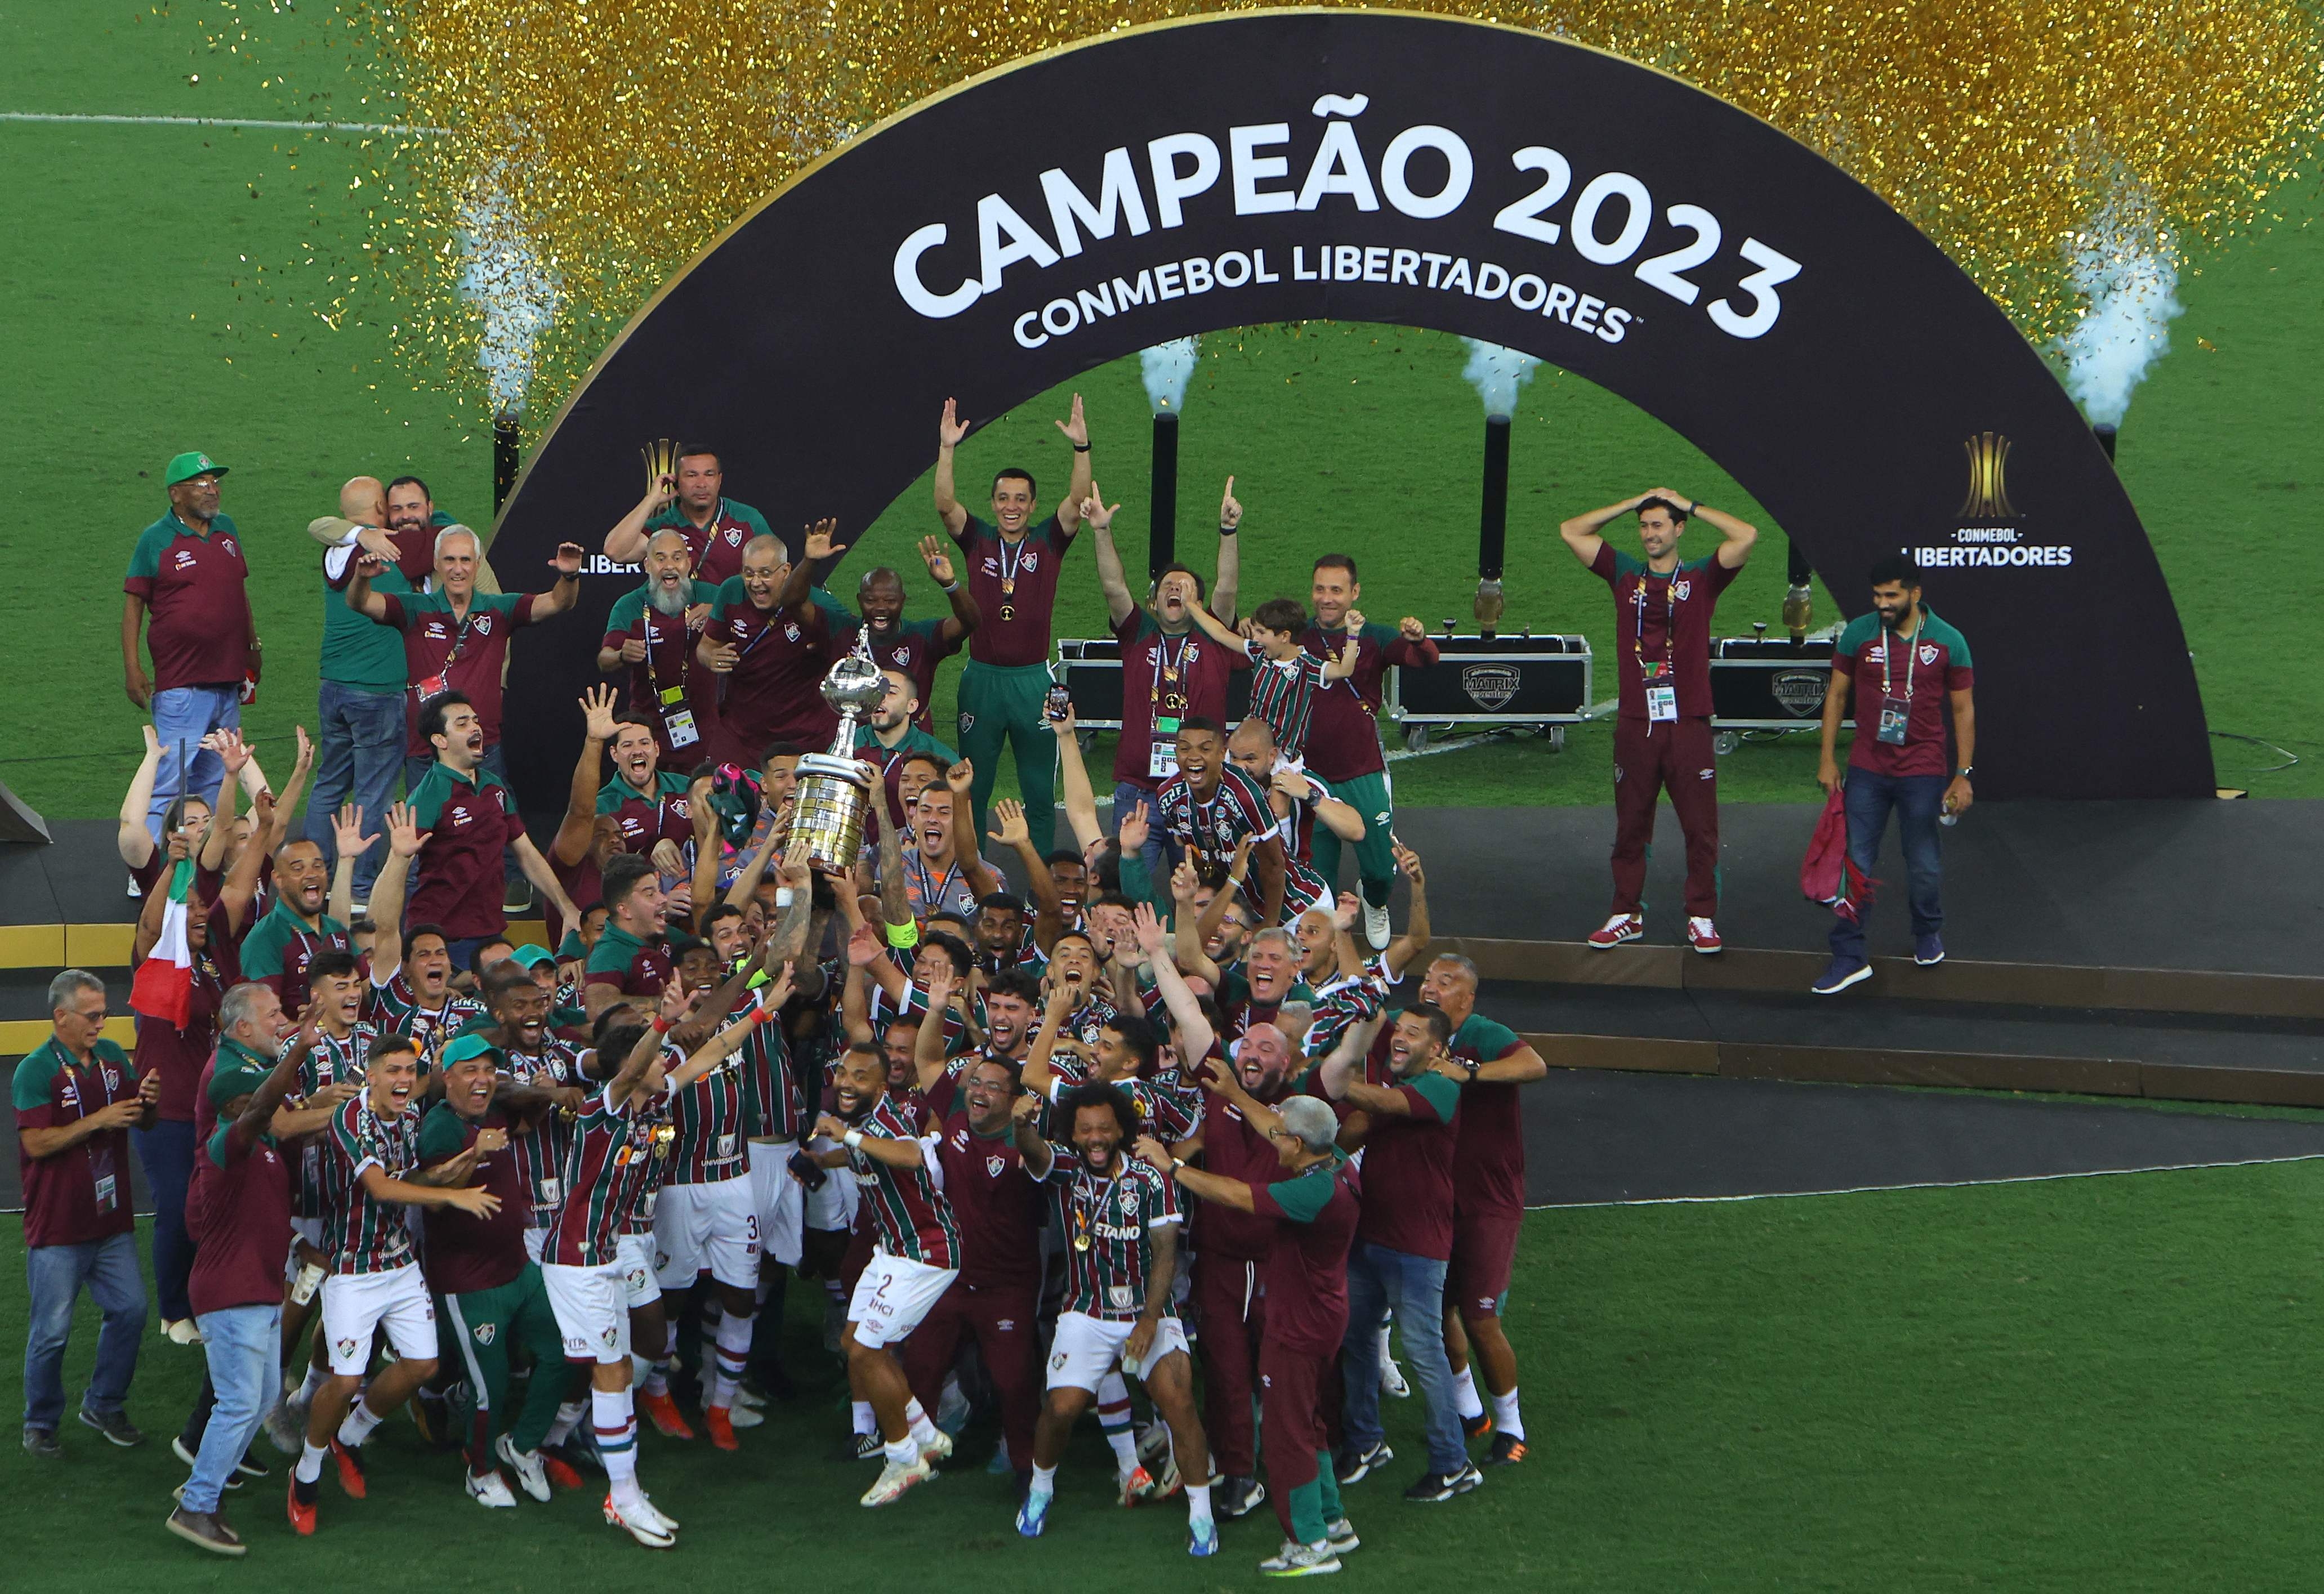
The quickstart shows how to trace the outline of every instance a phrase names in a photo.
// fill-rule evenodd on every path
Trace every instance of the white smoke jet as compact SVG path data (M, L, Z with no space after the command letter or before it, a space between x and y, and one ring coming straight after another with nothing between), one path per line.
M1173 340L1140 351L1141 375L1154 414L1182 410L1185 393L1198 358L1199 339L1190 336Z
M508 418L521 413L535 366L535 343L554 319L561 299L558 277L540 263L496 172L489 175L461 210L460 244L466 260L458 285L461 294L482 308L484 324L478 348L478 363L486 373L495 414Z
M1462 374L1478 392L1489 417L1508 418L1513 414L1518 391L1531 380L1541 362L1536 358L1509 348L1469 337L1462 337L1471 355Z
M2070 272L2088 306L2080 321L2052 346L2062 365L2062 381L2094 426L2118 427L2135 388L2169 346L2168 325L2184 308L2175 297L2177 272L2171 235L2161 225L2150 198L2134 181L2122 178L2089 225L2073 241Z

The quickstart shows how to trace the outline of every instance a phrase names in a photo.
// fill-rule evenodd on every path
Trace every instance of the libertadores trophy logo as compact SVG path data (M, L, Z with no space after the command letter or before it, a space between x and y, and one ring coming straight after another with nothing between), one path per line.
M2007 436L1988 431L1965 439L1963 446L1969 466L1969 489L1957 517L1975 521L2013 520L2017 515L2007 498L2005 475L2006 459L2011 445Z

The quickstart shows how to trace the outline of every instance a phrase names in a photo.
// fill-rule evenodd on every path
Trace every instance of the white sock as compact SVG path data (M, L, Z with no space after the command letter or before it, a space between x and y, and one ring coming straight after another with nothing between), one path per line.
M890 1465L910 1466L918 1460L919 1449L918 1442L908 1434L905 1439L887 1443L884 1448L885 1459Z
M668 1374L676 1360L678 1336L677 1324L666 1323L664 1340L659 1358L650 1362L643 1384L643 1392L657 1396L666 1396L668 1392Z
M338 1442L351 1449L359 1447L380 1424L382 1418L371 1412L364 1402L357 1401L351 1407L337 1433Z
M560 1446L565 1443L589 1408L587 1403L573 1401L560 1405L551 1428L544 1439L544 1444L549 1446Z
M938 1432L916 1397L908 1401L906 1414L909 1437L917 1446L934 1443L938 1436Z
M1186 1484L1190 1525L1198 1527L1213 1521L1211 1498L1212 1484L1206 1483L1200 1485Z
M1471 1420L1482 1414L1484 1408L1479 1394L1472 1367L1464 1368L1454 1374L1453 1382L1457 1413L1463 1420Z
M643 1497L636 1480L637 1451L637 1427L630 1391L592 1390L591 1401L593 1429L615 1504L625 1508L635 1506Z
M300 1457L294 1470L294 1477L299 1482L310 1484L318 1481L322 1463L327 1452L324 1447L317 1446L309 1441L303 1442Z
M724 1314L717 1326L708 1405L729 1408L748 1359L755 1315Z
M857 1400L851 1403L853 1433L861 1436L878 1433L876 1418L872 1404L868 1401Z
M1056 1470L1055 1467L1042 1467L1037 1463L1033 1468L1030 1492L1053 1495Z
M299 1404L310 1404L329 1376L327 1369L315 1366L310 1361L295 1398Z
M1519 1393L1515 1386L1505 1394L1494 1394L1492 1397L1496 1424L1501 1432L1518 1441L1524 1441L1526 1434L1519 1410Z

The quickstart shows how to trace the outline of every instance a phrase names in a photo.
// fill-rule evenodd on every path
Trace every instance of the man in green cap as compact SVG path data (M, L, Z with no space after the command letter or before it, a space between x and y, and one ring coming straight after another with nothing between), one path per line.
M439 1305L437 1316L444 1361L465 1368L474 1404L465 1427L468 1495L486 1507L512 1507L516 1504L498 1465L504 1461L526 1493L539 1502L549 1500L552 1479L570 1488L580 1484L569 1468L540 1453L567 1387L561 1336L537 1265L527 1253L525 1237L532 1208L532 1191L511 1143L521 1119L555 1106L549 1093L526 1087L498 1090L503 1054L484 1035L468 1033L450 1042L442 1055L443 1096L420 1123L419 1154L422 1169L447 1164L474 1148L474 1181L500 1199L496 1211L481 1218L453 1210L429 1213L423 1267ZM535 1371L519 1411L510 1407L510 1350L519 1341L528 1348Z
M208 791L217 783L218 756L200 744L205 737L220 728L238 728L245 682L254 691L260 673L260 646L247 594L248 567L233 521L219 512L221 467L201 452L175 456L164 471L171 511L140 533L124 578L122 643L126 696L138 709L149 712L164 751L152 796L147 826L159 843L162 816L181 791ZM141 654L141 635L152 658L150 674Z

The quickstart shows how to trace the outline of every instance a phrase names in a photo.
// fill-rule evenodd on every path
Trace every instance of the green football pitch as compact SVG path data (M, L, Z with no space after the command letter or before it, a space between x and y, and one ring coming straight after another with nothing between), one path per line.
M0 635L28 691L0 779L50 815L88 818L115 811L140 744L118 666L119 577L135 533L165 509L159 467L175 451L197 447L232 465L225 507L244 530L270 675L248 723L279 760L293 723L311 718L320 618L313 548L300 530L351 474L422 474L455 514L489 518L489 441L444 393L413 392L376 324L327 327L306 308L330 261L360 255L363 137L161 123L0 122L0 169L10 216L37 220L0 259L0 330L18 376L0 390L0 446L19 506L0 532L12 580L0 602ZM2277 755L2239 742L2218 743L2222 779L2265 796L2323 796L2324 715L2299 645L2324 588L2324 562L2300 552L2305 502L2323 488L2324 256L2301 225L2321 206L2312 180L2280 195L2290 224L2202 258L2181 289L2188 309L2123 430L2121 467L2177 594L2214 728L2261 736L2302 755L2299 768L2258 775ZM1359 556L1373 616L1469 620L1481 426L1457 338L1380 326L1314 324L1211 336L1186 404L1182 463L1182 547L1206 562L1209 497L1231 472L1247 506L1245 600L1305 593L1308 560L1329 547ZM241 3L236 51L208 49L220 5L127 0L0 0L11 47L0 62L0 114L377 121L385 113L351 98L330 4ZM1757 519L1769 535L1720 615L1730 631L1778 617L1785 546L1738 486L1670 430L1581 379L1545 368L1522 395L1513 461L1508 625L1589 633L1602 657L1611 640L1611 604L1554 539L1559 519L1665 483ZM1598 725L1572 733L1563 753L1534 738L1399 764L1399 797L1411 805L1608 801L1610 737ZM1085 374L1100 484L1121 501L1130 559L1142 548L1149 427L1135 360ZM1001 419L965 450L966 475L1021 457L1061 477L1066 458L1049 424L1068 397L1060 391ZM1812 797L1812 737L1744 747L1722 767L1727 801ZM909 543L933 527L925 481L905 493L870 530L860 559L909 561ZM1084 555L1060 604L1059 635L1102 635L1102 604ZM807 465L777 454L729 465L735 492ZM2070 681L1987 687L2070 694Z
M2313 1349L2324 1329L2324 1166L2304 1163L1959 1189L1533 1213L1526 1222L1508 1325L1518 1351L1531 1455L1470 1497L1433 1507L1397 1499L1421 1453L1417 1402L1386 1402L1397 1463L1346 1497L1364 1543L1342 1581L1350 1588L1634 1590L2298 1588L2313 1583L2313 1504L2324 1484ZM198 1356L149 1333L129 1408L149 1442L124 1453L69 1421L61 1463L0 1456L0 1514L15 1562L48 1590L272 1586L629 1589L649 1577L701 1587L819 1586L1014 1590L1089 1583L1123 1591L1248 1587L1278 1534L1270 1512L1227 1527L1219 1560L1186 1561L1180 1506L1119 1510L1095 1425L1078 1434L1047 1537L1029 1544L1013 1534L1010 1482L983 1472L995 1436L973 1427L944 1477L874 1517L854 1504L872 1469L825 1460L847 1421L808 1317L794 1310L786 1345L805 1389L730 1456L646 1434L641 1478L686 1526L677 1553L656 1562L596 1522L592 1495L487 1513L464 1497L456 1460L426 1452L400 1414L375 1440L371 1498L350 1502L326 1479L318 1536L298 1542L281 1516L281 1472L228 1498L227 1514L254 1546L242 1567L208 1562L161 1528L183 1470L166 1448L198 1380ZM67 1360L69 1397L87 1377L96 1324L85 1306ZM0 1291L0 1346L19 1342L23 1295ZM0 1239L0 1276L19 1277L18 1238Z

